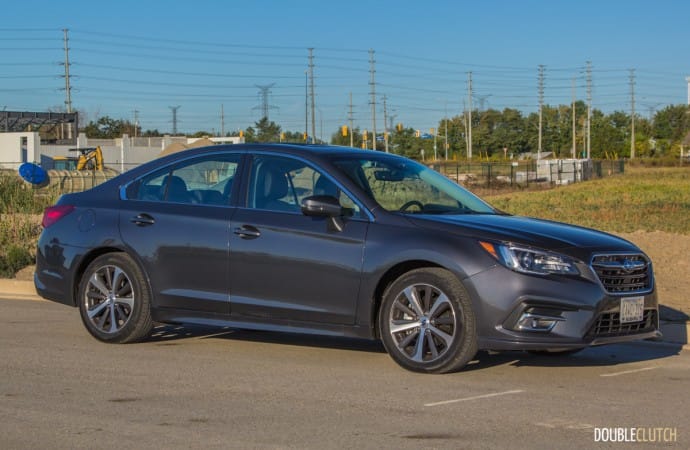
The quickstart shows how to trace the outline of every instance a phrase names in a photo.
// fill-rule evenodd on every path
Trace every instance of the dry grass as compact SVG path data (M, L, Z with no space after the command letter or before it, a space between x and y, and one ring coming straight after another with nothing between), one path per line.
M655 231L663 231L680 234L690 234L690 168L638 168L629 168L625 174L545 191L516 192L489 196L485 198L496 207L510 213L567 222L614 232Z

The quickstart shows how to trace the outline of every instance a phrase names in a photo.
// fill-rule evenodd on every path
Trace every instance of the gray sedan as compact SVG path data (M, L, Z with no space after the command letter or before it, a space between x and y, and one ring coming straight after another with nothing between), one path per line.
M651 262L640 249L623 239L591 229L502 213L436 172L412 160L384 153L339 147L276 144L270 145L221 145L185 151L144 164L90 190L64 196L45 212L37 253L36 288L43 297L78 308L85 327L97 340L123 344L146 339L154 322L199 324L380 339L395 362L412 371L439 373L460 370L480 349L573 352L592 345L658 337L658 308Z

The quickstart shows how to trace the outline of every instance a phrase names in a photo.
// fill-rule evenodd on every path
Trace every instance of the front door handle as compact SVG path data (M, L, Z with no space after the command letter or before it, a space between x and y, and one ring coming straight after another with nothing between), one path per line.
M238 235L244 239L254 239L260 237L261 233L258 229L252 226L245 225L234 229L234 234Z
M155 221L153 217L145 213L141 213L131 218L130 221L138 226L147 226L152 225L156 222Z

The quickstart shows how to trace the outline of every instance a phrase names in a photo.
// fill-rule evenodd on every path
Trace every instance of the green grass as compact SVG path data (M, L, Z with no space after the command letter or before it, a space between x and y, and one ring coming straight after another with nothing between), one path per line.
M532 191L484 196L493 206L513 214L550 219L613 232L658 231L690 235L690 167L678 168L626 168L626 173L593 181L560 187L545 191Z

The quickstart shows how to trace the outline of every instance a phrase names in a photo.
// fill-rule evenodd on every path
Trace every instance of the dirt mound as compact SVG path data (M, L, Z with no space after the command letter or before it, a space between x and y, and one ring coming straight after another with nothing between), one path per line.
M660 303L683 314L677 314L672 311L665 311L666 318L670 320L677 320L684 315L686 319L690 314L690 256L690 235L680 235L660 231L650 232L639 231L632 233L615 233L632 242L641 248L652 260L654 268L658 295ZM668 317L669 313L673 317Z

